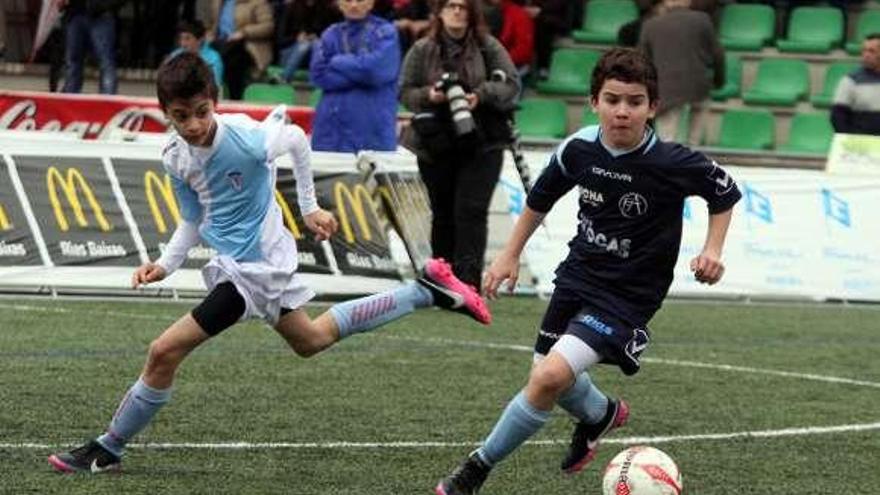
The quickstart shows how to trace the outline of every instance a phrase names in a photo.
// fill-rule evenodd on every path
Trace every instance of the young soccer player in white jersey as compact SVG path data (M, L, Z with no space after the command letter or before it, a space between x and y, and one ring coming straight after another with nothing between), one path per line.
M601 125L584 128L562 142L527 198L527 205L502 252L494 260L484 277L484 292L493 299L504 280L511 289L516 282L521 250L554 203L572 188L580 187L577 235L569 243L570 253L556 270L555 289L545 313L536 342L533 365L526 386L511 400L487 438L461 465L435 487L436 495L465 495L477 493L492 469L543 426L557 403L578 421L561 468L566 474L580 471L594 456L601 436L626 422L630 411L625 401L610 398L592 383L587 369L601 362L616 365L628 376L640 370L640 355L648 345L650 335L647 325L667 294L680 247L684 199L697 194L707 201L710 214L707 237L702 251L689 265L700 283L716 284L725 270L720 256L734 205L740 198L740 192L726 172L706 156L678 144L661 142L647 123L654 114L657 103L657 71L643 53L630 49L615 48L605 53L598 62L591 80L591 103L599 115Z
M297 263L296 245L291 233L284 228L281 211L274 198L276 156L292 154L298 201L306 226L321 240L329 238L338 228L334 216L317 205L310 165L310 149L305 135L298 126L286 124L283 106L275 110L261 123L241 115L215 115L217 91L211 71L197 55L186 53L171 58L157 72L157 91L160 105L175 130L163 152L163 164L172 181L183 218L161 257L134 270L132 287L162 280L181 265L189 249L201 239L219 252L202 270L209 292L204 301L165 330L150 346L143 372L122 400L104 434L71 451L52 455L47 459L59 472L96 472L118 469L126 443L147 425L160 408L170 400L175 372L189 352L241 319L255 317L267 320L297 354L308 358L351 334L368 331L420 308L435 305L467 314L486 325L492 319L479 293L455 278L448 263L435 259L426 264L422 278L391 291L335 305L313 321L301 307L315 294L302 284L296 273Z

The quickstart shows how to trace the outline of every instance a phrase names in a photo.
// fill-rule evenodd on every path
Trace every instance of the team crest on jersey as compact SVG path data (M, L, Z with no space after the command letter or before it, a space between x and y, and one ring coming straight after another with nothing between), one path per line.
M237 191L241 191L243 187L243 176L241 172L236 170L237 171L231 171L226 174L227 179L232 187Z
M634 192L629 192L621 197L618 203L619 208L622 215L627 218L635 218L644 215L648 210L648 203L644 196Z
M726 171L717 164L714 160L712 163L713 166L711 170L707 175L707 178L715 183L715 192L717 196L722 196L729 192L734 187L735 183L733 179L728 175Z

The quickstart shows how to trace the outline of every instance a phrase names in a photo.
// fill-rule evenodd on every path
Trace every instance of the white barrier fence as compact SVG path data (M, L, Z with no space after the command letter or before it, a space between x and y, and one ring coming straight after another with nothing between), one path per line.
M717 296L721 295L874 301L880 301L880 225L875 216L880 210L880 175L838 175L814 171L728 167L743 192L743 199L737 204L724 255L727 270L723 281L716 286L706 287L696 282L688 267L689 262L703 247L708 217L705 204L700 198L689 198L684 209L684 230L682 246L670 293L680 295ZM553 271L568 252L567 243L576 231L577 194L574 190L559 201L528 245L525 257L529 268L538 280L538 291L552 292ZM502 179L502 185L508 193L510 211L515 216L525 201L514 168L509 164ZM539 173L549 158L549 152L526 152L533 178Z
M707 288L695 282L687 267L689 260L702 248L707 222L705 206L700 199L689 198L684 211L684 238L671 293L682 295L724 295L880 301L880 224L872 215L880 210L880 175L833 175L822 172L728 167L745 195L737 207L725 250L726 274L721 284ZM133 266L153 253L139 234L121 243L130 243L128 259L85 264L51 262L65 254L47 196L49 174L27 160L31 157L50 157L60 171L76 165L87 179L107 173L125 160L158 162L162 138L141 135L136 142L121 143L85 141L57 135L9 131L0 133L3 160L0 164L0 287L56 287L126 289ZM561 199L529 244L524 259L536 280L538 291L551 292L554 268L567 255L567 243L576 231L576 191ZM378 291L397 283L396 279L362 273L337 269L341 241L313 248L317 257L327 256L330 268L321 273L306 273L306 278L318 291L329 295ZM113 208L120 195L131 196L125 188L126 177L115 177L96 189L95 201L109 206L104 214L124 232L146 231L142 205L126 212L127 207ZM489 230L496 233L510 230L510 220L522 207L525 200L519 178L508 156L497 194L506 197L510 215L492 215ZM356 175L354 154L314 154L315 174L333 176ZM192 263L158 286L166 289L203 290L197 263ZM386 170L415 175L415 157L406 152L380 155ZM404 217L427 220L425 201L416 190L397 203ZM393 238L384 245L397 264L405 263L414 250ZM534 178L548 160L550 150L525 152ZM360 210L376 208L355 192L353 201L365 201L359 205L348 203L349 219L355 234L366 227L350 220ZM80 209L93 224L100 223L87 196L80 195ZM42 196L43 210L28 214L20 205ZM424 257L426 227L417 225L422 243L416 257ZM42 260L29 251L30 262L22 263L21 250L41 251ZM63 210L70 223L75 222L76 212L67 203ZM68 194L62 188L54 201L60 205ZM54 245L41 238L45 234L53 238ZM76 193L69 176L67 185ZM372 216L363 222L374 224Z

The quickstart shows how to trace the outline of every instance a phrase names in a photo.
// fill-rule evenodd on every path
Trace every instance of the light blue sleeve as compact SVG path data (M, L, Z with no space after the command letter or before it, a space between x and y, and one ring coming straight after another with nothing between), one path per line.
M186 222L197 224L201 222L203 210L199 202L197 193L184 182L173 174L170 174L173 188L179 204L181 216Z

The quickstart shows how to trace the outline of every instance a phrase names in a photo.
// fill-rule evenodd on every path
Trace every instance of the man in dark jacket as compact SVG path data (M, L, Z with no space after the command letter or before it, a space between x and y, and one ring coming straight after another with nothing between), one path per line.
M678 140L693 146L697 144L708 109L708 97L713 85L719 88L724 82L724 53L708 14L690 9L690 0L664 0L662 13L645 21L641 29L639 46L651 59L658 70L659 90L659 106L655 127L662 140ZM678 137L676 133L683 110L688 103L691 107L691 121L687 135Z
M99 91L103 94L115 94L117 89L116 62L116 11L126 0L57 0L59 8L63 9L63 21L66 43L65 58L66 66L63 93L81 93L83 81L83 69L86 47L90 45L99 65L100 72Z

